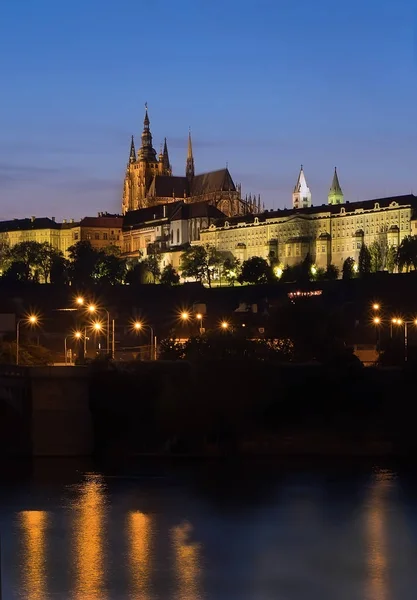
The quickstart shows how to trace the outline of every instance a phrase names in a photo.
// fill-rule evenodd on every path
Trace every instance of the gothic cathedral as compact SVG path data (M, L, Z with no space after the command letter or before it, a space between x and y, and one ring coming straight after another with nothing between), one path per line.
M188 137L188 148L185 172L185 176L174 176L170 165L166 138L162 149L158 156L153 146L147 106L145 104L145 116L140 149L136 152L133 135L131 142L129 160L127 164L123 190L122 213L157 205L182 200L186 203L191 203L205 201L219 209L227 216L235 216L261 212L260 196L241 199L241 186L234 183L227 168L202 174L195 175L191 133Z

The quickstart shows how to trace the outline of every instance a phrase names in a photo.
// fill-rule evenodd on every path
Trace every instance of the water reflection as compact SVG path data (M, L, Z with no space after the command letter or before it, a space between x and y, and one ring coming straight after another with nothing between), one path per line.
M150 517L140 512L130 512L128 524L130 547L129 557L132 587L131 600L147 600L150 598L149 591L149 586L151 563L151 521Z
M27 600L44 600L47 598L46 571L46 530L48 519L48 515L46 511L25 511L20 514L20 524L23 531L22 573L22 592L21 597Z
M201 551L200 544L190 541L190 535L193 529L192 525L187 522L173 528L171 532L175 556L175 565L178 588L177 600L198 600L202 598L199 591L200 583L200 563L201 559L200 554Z
M89 476L86 482L81 486L79 499L74 507L76 512L74 532L75 538L74 558L76 570L75 577L75 598L79 600L102 600L106 597L104 585L104 571L105 553L104 538L105 532L104 528L105 522L105 494L106 488L99 476Z
M389 592L388 569L389 560L388 551L387 531L388 501L388 494L392 487L394 477L391 471L381 471L375 474L368 500L367 523L367 563L368 567L367 590L366 596L367 600L389 600L390 596Z

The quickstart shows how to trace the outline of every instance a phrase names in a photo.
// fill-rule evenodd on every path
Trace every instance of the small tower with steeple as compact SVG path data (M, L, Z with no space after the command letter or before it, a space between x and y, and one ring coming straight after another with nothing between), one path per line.
M301 167L297 182L294 188L293 195L293 208L295 209L306 208L311 207L311 192L307 184L303 168L303 164Z
M133 163L136 162L136 153L134 141L134 137L132 134L131 138L130 153L129 158L128 165Z
M339 181L337 172L337 168L335 167L333 178L328 197L328 204L332 205L337 204L344 204L344 197Z
M187 152L186 169L186 176L189 181L191 181L194 177L195 172L194 169L194 162L192 146L191 133L190 129L189 131L188 138L188 148Z
M167 140L165 137L164 141L163 156L163 174L171 176L172 174L172 169L170 164L169 159L167 144Z

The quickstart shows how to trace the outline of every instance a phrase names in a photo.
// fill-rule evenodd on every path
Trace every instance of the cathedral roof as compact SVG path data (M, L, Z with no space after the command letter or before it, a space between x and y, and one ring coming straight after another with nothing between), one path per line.
M191 182L190 196L198 196L209 192L218 191L237 191L228 169L224 168L219 170L201 174L194 176Z
M189 195L189 183L186 177L157 175L153 179L149 189L148 195L152 197L160 197L165 198L169 197L182 198Z
M201 196L210 192L217 192L236 191L235 185L227 168L202 174L194 176L190 181L185 177L157 175L154 177L147 196L159 198L180 198L197 196Z

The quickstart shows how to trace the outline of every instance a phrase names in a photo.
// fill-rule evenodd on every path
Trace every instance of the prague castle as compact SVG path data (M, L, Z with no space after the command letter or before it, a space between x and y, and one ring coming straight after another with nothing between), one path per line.
M375 242L379 244L383 255L390 247L397 248L405 236L417 234L417 197L412 194L350 203L345 201L336 169L335 169L328 195L328 203L316 206L312 206L312 195L307 183L302 166L292 196L292 208L266 211L261 214L219 219L200 233L200 243L213 245L219 251L233 255L241 261L257 256L278 261L283 266L296 264L304 260L308 252L317 267L325 268L330 264L335 264L340 270L347 257L358 260L360 250L363 244L369 246Z
M183 200L186 204L204 201L213 206L228 216L234 216L261 212L260 198L241 199L241 186L234 183L227 168L201 174L195 174L194 159L190 132L188 136L188 149L184 176L173 176L170 162L166 137L158 157L153 145L147 106L145 105L144 127L141 137L141 147L136 151L133 135L131 142L129 159L127 164L123 190L122 213Z

